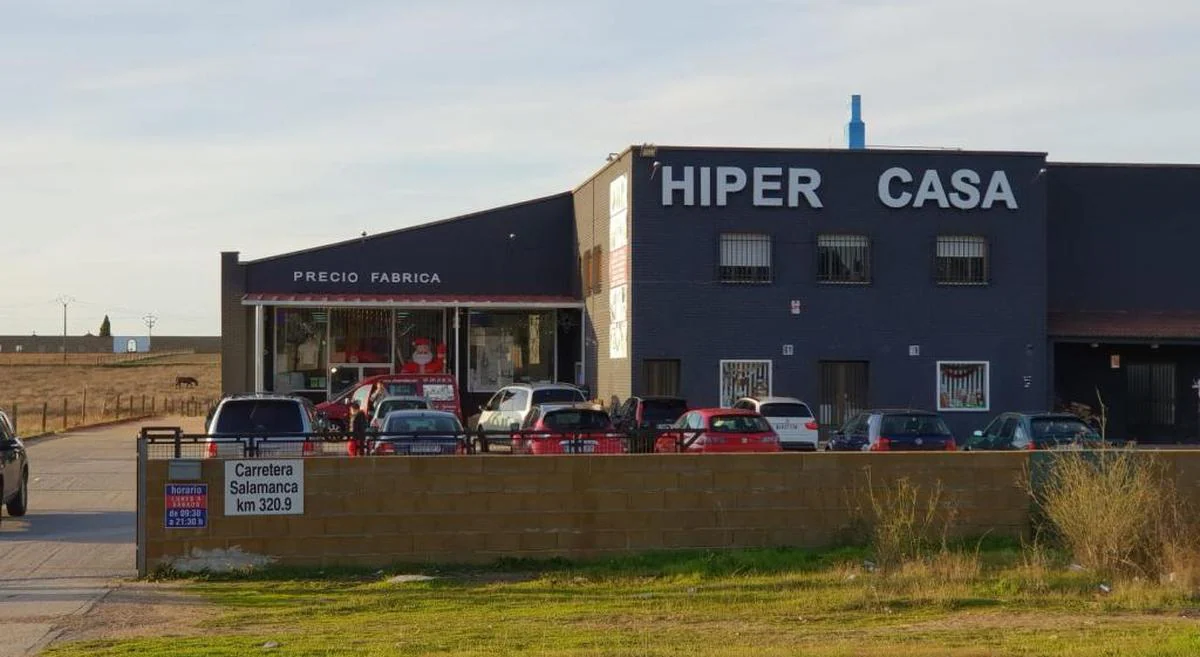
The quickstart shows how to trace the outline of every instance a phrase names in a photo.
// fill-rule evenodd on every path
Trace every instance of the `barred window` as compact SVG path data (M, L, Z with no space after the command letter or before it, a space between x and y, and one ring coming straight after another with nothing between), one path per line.
M863 235L834 235L819 235L817 240L818 250L818 281L825 283L865 284L871 281L870 239Z
M720 261L718 271L718 281L732 283L772 283L771 254L771 236L766 234L723 233L720 237Z
M988 245L986 238L975 236L938 236L936 258L936 282L942 285L986 285L989 281Z

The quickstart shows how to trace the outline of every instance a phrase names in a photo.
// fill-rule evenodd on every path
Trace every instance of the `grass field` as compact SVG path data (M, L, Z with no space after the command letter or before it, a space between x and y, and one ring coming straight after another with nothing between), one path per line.
M66 402L68 426L115 418L119 398L122 417L132 414L141 414L144 397L146 409L161 410L168 401L174 406L189 399L211 399L220 395L220 356L216 354L180 354L132 359L123 355L67 354L67 364L62 364L62 354L6 354L0 361L0 407L11 414L16 411L19 432L27 436L42 431L43 404L46 404L46 429L63 429L63 409ZM193 388L176 388L176 376L191 376L198 379L199 385Z
M615 655L628 656L793 655L840 656L886 654L916 657L1157 655L1185 657L1200 654L1200 603L1187 591L1168 585L1107 582L1058 561L1033 561L1014 546L993 545L981 552L948 553L884 576L864 563L868 553L855 549L821 553L793 550L661 554L588 564L513 564L489 570L413 569L373 573L267 573L240 579L193 581L186 588L214 604L214 613L202 614L194 603L186 617L200 620L163 628L151 637L103 639L57 646L46 654L61 657L134 654L154 656L259 654L264 652L277 655ZM430 582L388 583L394 572L434 574Z

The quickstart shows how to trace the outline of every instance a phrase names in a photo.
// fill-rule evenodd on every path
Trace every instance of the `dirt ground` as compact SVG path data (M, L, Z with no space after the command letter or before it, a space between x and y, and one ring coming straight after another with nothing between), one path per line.
M19 432L28 435L42 431L43 404L46 404L46 430L62 430L64 401L67 409L67 426L74 426L117 417L117 405L119 400L122 415L141 414L143 405L160 413L167 404L173 409L192 400L211 400L220 396L220 356L216 354L183 354L142 360L118 365L72 364L45 364L41 354L28 354L30 363L20 362L10 353L7 359L0 363L0 407L11 415L15 413ZM199 383L194 387L175 387L178 376L195 377Z
M128 582L113 590L87 613L71 617L58 627L60 632L53 643L125 638L185 636L198 634L204 623L218 617L222 610L194 594L185 593L183 585L170 583Z

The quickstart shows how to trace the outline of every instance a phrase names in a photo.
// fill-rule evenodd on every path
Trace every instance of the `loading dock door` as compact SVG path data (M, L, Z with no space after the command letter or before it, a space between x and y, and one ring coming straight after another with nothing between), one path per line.
M857 412L867 407L868 393L868 363L864 361L823 361L819 363L820 375L820 401L819 408L820 440L827 440L831 431L840 427Z

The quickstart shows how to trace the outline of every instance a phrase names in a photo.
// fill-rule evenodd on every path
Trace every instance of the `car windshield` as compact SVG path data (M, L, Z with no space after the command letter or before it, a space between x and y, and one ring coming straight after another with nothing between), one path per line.
M381 402L377 411L377 416L382 417L391 411L402 410L407 410L428 409L430 405L421 399L401 399L397 400L385 400Z
M642 420L653 425L672 423L687 411L687 404L683 399L678 400L644 400L642 404Z
M1097 436L1090 427L1080 420L1071 418L1033 418L1030 423L1034 439L1057 438L1072 438L1077 436L1092 437Z
M881 423L880 434L884 436L950 436L951 434L947 426L941 418L933 415L917 415L892 415L884 416Z
M388 395L401 396L415 396L419 395L418 386L417 382L407 381L391 381L384 384L385 389Z
M548 429L557 430L569 430L586 431L593 430L600 431L608 429L610 425L609 416L604 411L583 409L566 409L547 412L541 423Z
M551 388L532 391L532 405L560 402L577 402L586 401L581 391L575 389L563 388Z
M304 429L300 404L294 401L280 400L230 400L220 407L214 433L302 433Z
M805 403L779 402L762 404L759 409L760 414L767 417L781 417L804 418L810 418L814 417L809 407Z
M387 433L434 433L457 434L462 432L461 426L455 418L446 416L395 416L387 418L384 430Z
M709 427L711 431L721 433L764 433L772 431L770 424L762 417L754 415L717 415L710 419Z

